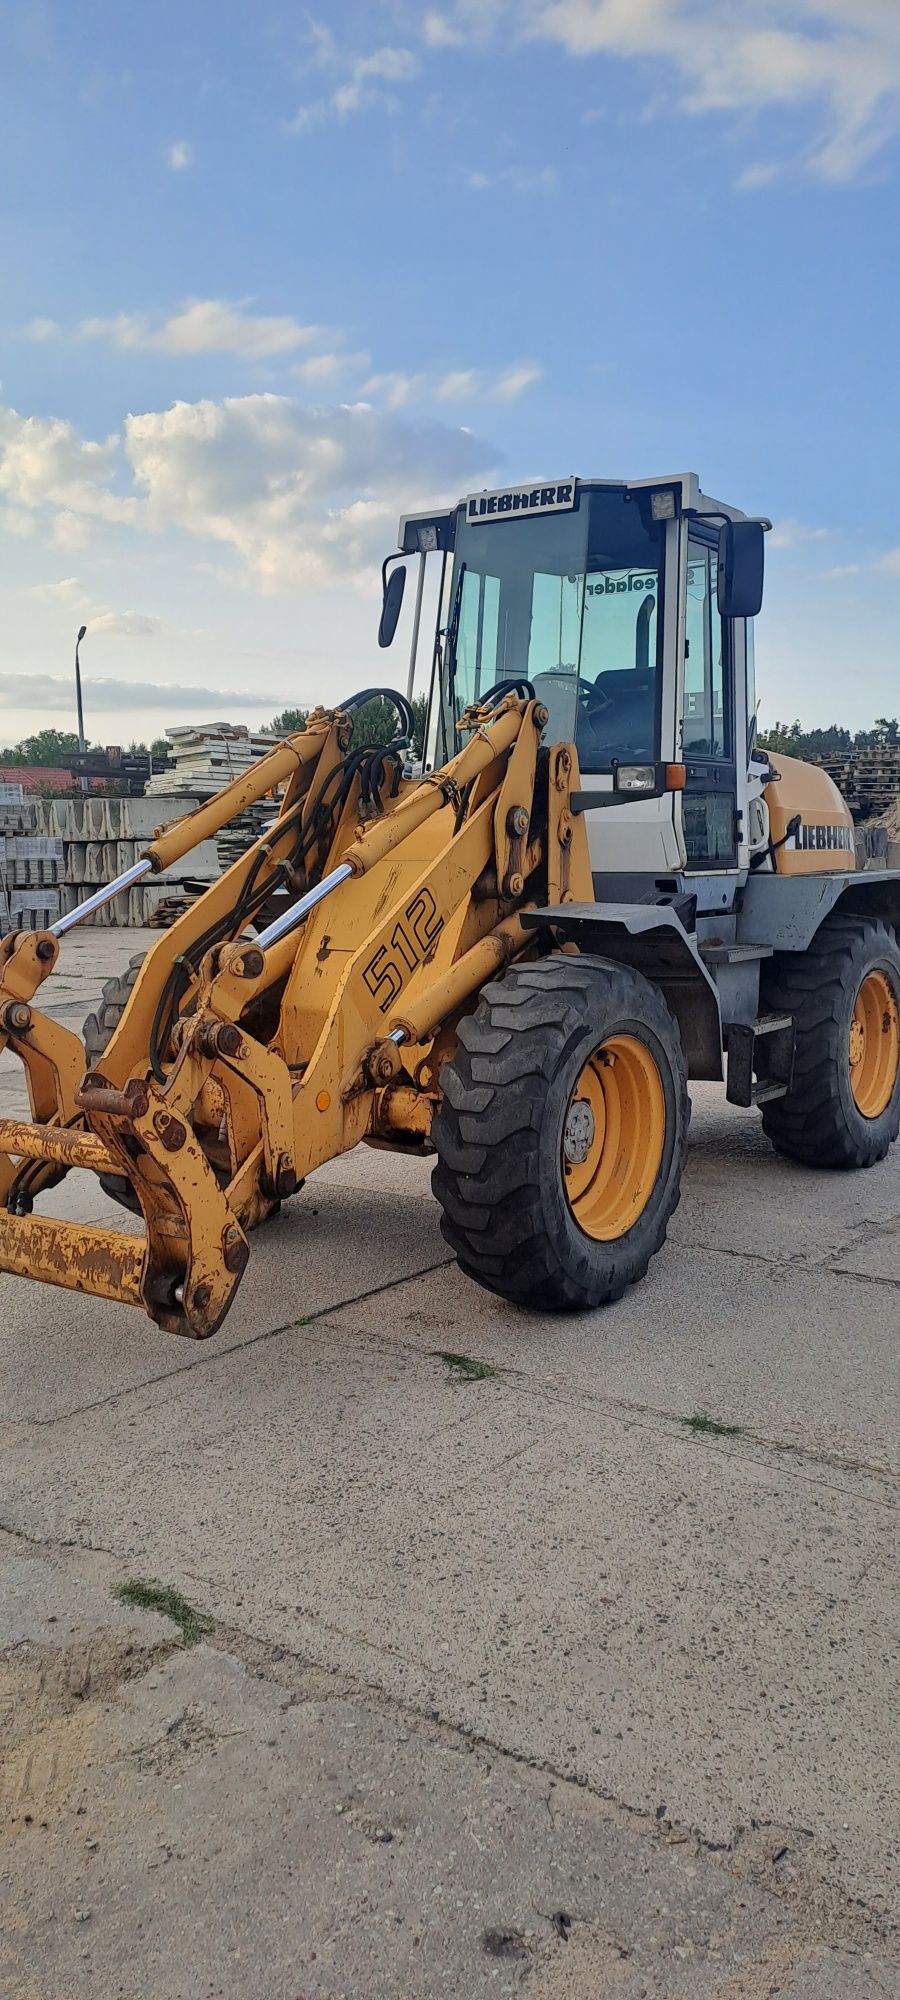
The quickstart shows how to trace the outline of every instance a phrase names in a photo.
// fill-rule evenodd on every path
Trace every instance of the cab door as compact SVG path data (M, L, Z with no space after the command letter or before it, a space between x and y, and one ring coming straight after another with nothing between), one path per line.
M686 769L686 785L680 799L687 872L713 872L736 869L738 861L738 796L735 742L733 635L731 621L722 619L717 602L717 539L692 523L687 546L681 715L681 759Z

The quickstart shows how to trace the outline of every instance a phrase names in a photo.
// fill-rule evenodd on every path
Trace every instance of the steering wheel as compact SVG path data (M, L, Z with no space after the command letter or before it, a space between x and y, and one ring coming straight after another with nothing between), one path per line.
M596 684L582 684L579 691L579 698L589 720L601 716L615 707L613 699L602 689Z
M613 699L605 691L594 684L578 682L577 691L578 704L586 720L592 723L595 718L599 718L615 706ZM542 700L551 700L554 688L561 686L568 689L575 678L575 667L549 668L535 677L532 683L535 695Z

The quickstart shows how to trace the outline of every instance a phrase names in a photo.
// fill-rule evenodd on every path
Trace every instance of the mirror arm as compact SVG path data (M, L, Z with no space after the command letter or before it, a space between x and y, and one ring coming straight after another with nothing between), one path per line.
M704 520L714 520L724 523L735 518L718 510L703 510L692 508L684 508L683 513L683 518ZM742 517L749 523L761 526L764 532L770 532L773 527L772 521L766 517ZM742 521L738 521L735 525L742 525Z

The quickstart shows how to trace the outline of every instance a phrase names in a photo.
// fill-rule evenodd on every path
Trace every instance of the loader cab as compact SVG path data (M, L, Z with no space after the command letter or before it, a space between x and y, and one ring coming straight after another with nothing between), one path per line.
M446 516L410 517L401 524L401 548L412 554L419 533L441 556L444 581L437 627L426 762L439 765L460 746L455 726L464 709L498 682L526 678L549 712L544 741L576 741L592 863L603 893L636 893L662 875L691 875L710 910L731 906L735 878L747 865L748 748L754 703L747 670L753 651L748 619L722 610L726 584L741 609L753 596L752 578L720 574L724 562L741 570L749 542L722 554L722 526L745 518L702 495L694 474L628 483L569 479L469 496Z

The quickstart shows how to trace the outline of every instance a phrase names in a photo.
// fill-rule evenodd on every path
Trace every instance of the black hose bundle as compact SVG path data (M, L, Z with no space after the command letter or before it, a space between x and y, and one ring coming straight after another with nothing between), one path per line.
M160 1084L167 1080L163 1061L185 993L206 951L236 938L261 912L279 881L290 880L306 863L316 847L328 843L355 781L359 780L360 804L369 812L380 810L386 784L390 798L397 795L403 768L403 753L411 743L416 722L408 698L389 688L377 687L364 690L335 705L338 712L353 713L375 698L392 703L399 717L396 733L387 745L364 746L348 751L323 780L311 803L306 796L275 824L274 834L280 841L289 827L296 833L288 851L260 880L271 850L265 841L260 846L233 910L209 928L175 959L158 1001L150 1030L149 1053L151 1072ZM306 825L300 828L305 813Z

